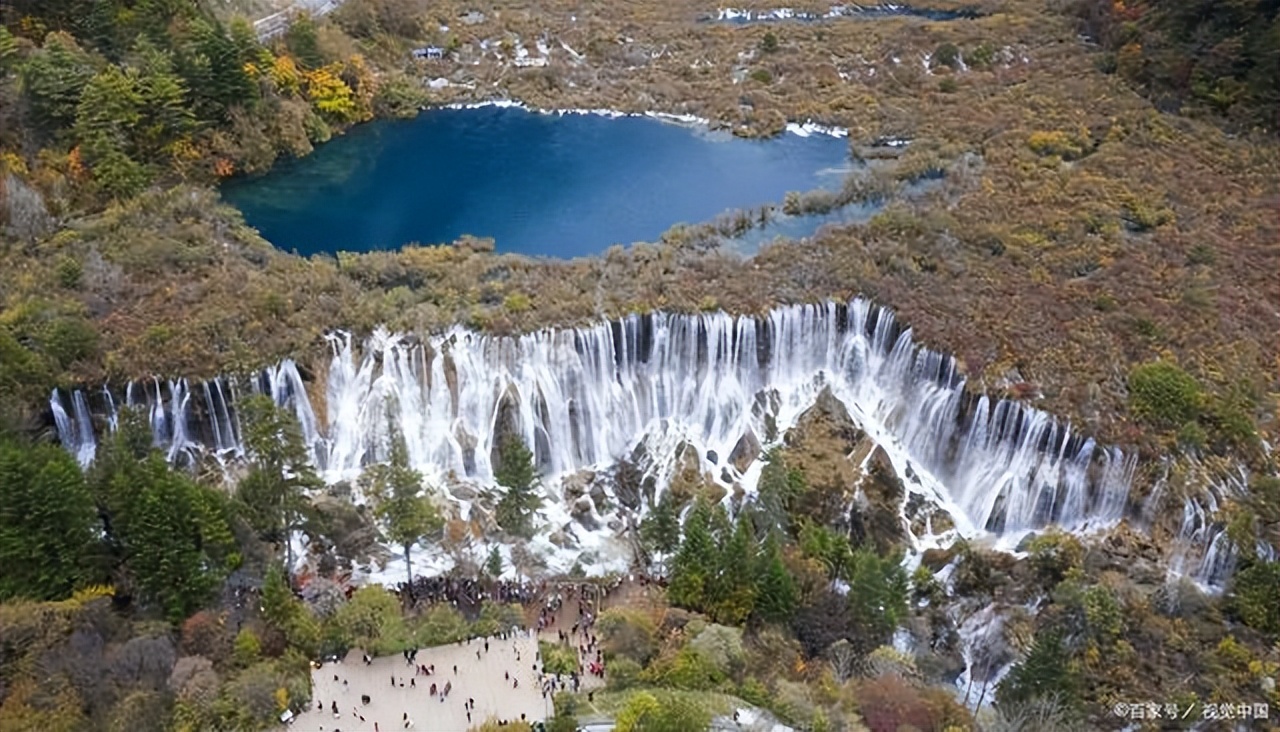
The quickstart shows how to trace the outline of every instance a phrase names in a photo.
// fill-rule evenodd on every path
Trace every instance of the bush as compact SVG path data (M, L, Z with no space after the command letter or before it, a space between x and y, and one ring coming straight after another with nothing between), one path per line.
M641 611L629 608L618 607L603 611L597 620L596 627L603 653L607 660L612 661L621 657L630 658L642 666L647 665L657 652L656 629L651 619Z
M1235 574L1229 602L1232 610L1245 624L1262 632L1274 635L1280 634L1280 562L1255 562L1250 563Z
M1056 155L1064 160L1073 160L1084 156L1085 148L1083 142L1065 132L1059 131L1034 131L1028 138L1028 147L1036 154L1042 156Z
M620 656L608 664L608 673L606 677L606 687L610 690L622 690L630 688L637 684L643 668L634 660L625 656Z
M236 665L242 668L247 668L259 660L261 653L261 645L257 636L252 630L245 628L238 633L234 641L233 660Z
M711 714L683 696L642 691L633 694L617 717L615 731L620 732L698 732L708 729L711 721Z
M578 667L577 653L573 648L562 644L539 641L539 647L542 663L543 671L547 673L568 675L576 672Z
M967 63L973 67L983 67L988 66L994 61L995 55L995 51L994 47L986 43L982 43L976 47L965 56Z
M645 670L641 677L643 680L663 686L694 691L706 691L718 688L727 678L713 663L691 648L685 647L673 658L663 658Z
M468 627L465 619L458 610L448 605L437 604L429 608L418 620L413 634L415 645L419 647L429 647L453 643L466 637L468 633Z
M933 56L934 60L943 65L955 69L959 68L960 62L960 49L949 41L938 46L935 50Z
M1084 547L1075 536L1058 530L1051 530L1032 539L1028 548L1031 564L1033 568L1045 587L1052 588L1062 581L1070 569L1081 566L1084 556Z
M749 74L750 78L762 84L770 84L773 78L772 73L765 69L756 69Z
M952 700L944 699L941 694L917 688L898 676L889 675L863 681L857 685L856 694L859 710L868 729L874 732L898 732L901 728L921 730L945 729L954 724L966 725L968 715Z
M1129 407L1134 416L1152 426L1159 428L1172 428L1195 420L1199 417L1203 400L1201 388L1197 381L1175 364L1163 360L1134 367L1129 376Z

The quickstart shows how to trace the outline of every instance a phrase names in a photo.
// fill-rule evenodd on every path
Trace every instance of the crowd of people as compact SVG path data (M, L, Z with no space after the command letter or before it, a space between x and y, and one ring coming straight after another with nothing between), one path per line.
M604 583L597 581L542 581L537 583L483 580L446 577L416 578L411 585L400 585L401 597L411 606L446 602L465 612L476 610L487 600L537 609L536 622L528 629L514 627L493 636L460 640L457 645L474 649L476 663L496 664L484 672L496 675L483 683L489 689L503 682L512 690L521 689L521 679L535 680L546 704L560 691L587 692L602 685L607 668L595 627L598 617L610 595L630 581L640 586L665 585L665 578L630 575ZM472 724L477 700L456 694L455 684L463 680L457 664L437 670L434 663L418 663L418 649L403 650L403 660L411 671L406 674L390 673L392 689L421 693L464 714L468 724ZM553 639L557 643L575 649L578 668L566 674L549 673L538 651L533 659L521 660L522 642ZM336 720L343 717L338 701L316 701L318 712L330 711ZM510 652L488 662L485 658L504 643L511 643ZM349 686L335 674L333 687L341 697ZM366 722L360 706L351 707L351 717L361 723ZM406 710L400 720L404 730L412 728L415 723ZM360 695L361 705L366 708L373 702L368 692ZM375 659L364 653L364 665L371 665ZM500 724L518 721L514 719L497 719ZM501 668L502 682L495 677ZM375 732L382 732L374 721Z

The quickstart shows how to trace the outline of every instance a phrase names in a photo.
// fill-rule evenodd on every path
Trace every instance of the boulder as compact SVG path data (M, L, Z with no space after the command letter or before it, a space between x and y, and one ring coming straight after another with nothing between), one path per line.
M587 494L588 489L595 477L595 472L588 470L582 470L564 477L562 482L563 498L566 503L570 503Z
M572 506L570 512L574 520L589 531L597 531L601 526L595 516L594 505L589 497L583 496L575 501Z
M741 436L730 453L728 459L729 463L740 473L744 473L751 464L760 456L762 449L760 442L753 430L749 429Z

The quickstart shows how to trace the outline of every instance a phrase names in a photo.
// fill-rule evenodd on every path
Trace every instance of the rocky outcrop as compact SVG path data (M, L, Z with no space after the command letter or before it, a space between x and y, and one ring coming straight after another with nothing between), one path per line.
M886 554L901 546L907 537L899 514L905 498L905 490L884 450L877 446L868 459L864 476L849 520L852 527L861 527L862 537L852 536L855 541L872 545L879 554Z
M762 449L761 442L749 427L735 445L728 457L729 464L740 473L744 473L749 466L760 456Z
M795 427L789 429L784 437L783 457L787 466L802 471L810 489L797 499L795 512L825 525L844 526L847 522L847 509L853 499L861 473L857 465L848 458L869 438L856 425L843 405L827 388L820 393L813 406L800 416Z

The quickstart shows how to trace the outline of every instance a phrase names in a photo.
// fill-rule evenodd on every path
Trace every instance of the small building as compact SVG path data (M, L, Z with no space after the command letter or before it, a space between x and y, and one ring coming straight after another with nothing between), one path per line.
M444 49L439 47L431 46L412 50L412 54L415 59L438 60L443 58Z

